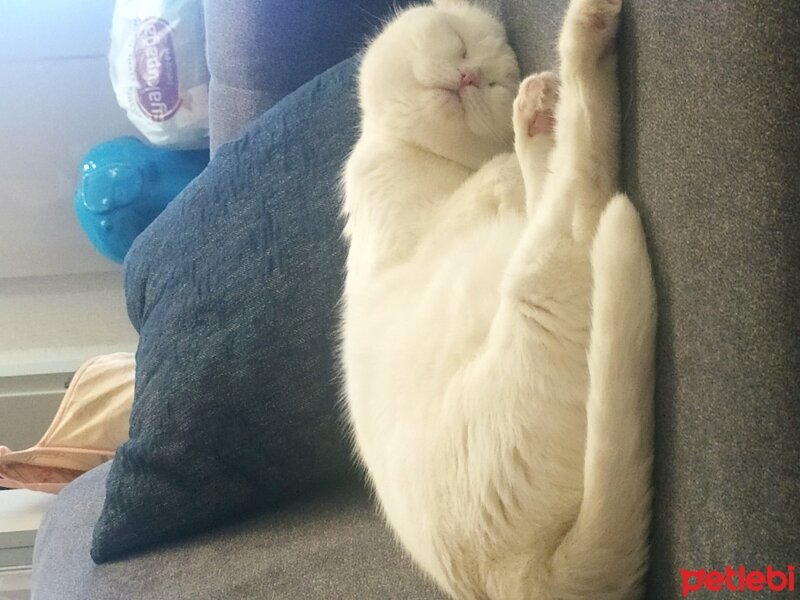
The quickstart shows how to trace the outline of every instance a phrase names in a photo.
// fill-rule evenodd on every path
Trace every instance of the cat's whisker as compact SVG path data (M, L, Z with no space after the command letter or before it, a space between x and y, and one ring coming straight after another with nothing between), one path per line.
M471 108L474 112L476 118L480 123L485 132L489 135L496 141L502 144L507 144L510 140L510 135L506 135L494 125L491 112L491 109L480 93L476 94L472 94L470 100Z

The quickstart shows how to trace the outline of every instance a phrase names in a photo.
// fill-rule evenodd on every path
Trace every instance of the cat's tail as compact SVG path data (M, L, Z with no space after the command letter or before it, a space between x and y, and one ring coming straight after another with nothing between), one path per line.
M551 598L623 599L643 597L643 577L647 567L649 525L651 512L651 487L656 309L654 287L644 234L638 213L626 196L617 194L610 202L602 214L592 246L591 261L593 275L592 326L588 357L590 383L587 407L587 435L584 469L584 494L579 515L573 527L553 556L550 573Z

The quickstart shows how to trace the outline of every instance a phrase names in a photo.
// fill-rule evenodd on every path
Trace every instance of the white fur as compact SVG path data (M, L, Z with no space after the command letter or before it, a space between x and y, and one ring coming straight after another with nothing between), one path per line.
M358 454L366 467L387 520L417 563L452 597L468 599L618 599L641 595L649 524L655 299L643 232L636 211L624 196L613 197L617 185L618 105L614 43L620 0L571 0L561 35L561 90L555 110L555 135L528 132L537 117L548 114L556 100L557 80L550 73L529 78L518 88L518 68L501 26L491 17L459 0L440 0L436 5L409 9L391 22L365 53L360 78L362 133L344 172L346 232L350 245L345 293L342 352L348 409ZM457 92L460 70L479 75L479 83Z

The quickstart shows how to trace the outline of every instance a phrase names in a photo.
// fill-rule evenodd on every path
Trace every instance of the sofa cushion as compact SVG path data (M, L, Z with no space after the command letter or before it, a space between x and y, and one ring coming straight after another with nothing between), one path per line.
M260 508L285 502L316 487L333 484L351 476L350 455L338 409L334 349L345 249L340 236L338 181L340 170L357 134L356 106L341 99L353 94L357 64L353 58L326 72L265 113L239 140L223 147L204 173L183 192L136 241L126 260L126 294L130 318L140 334L129 439L118 451L108 478L106 501L95 528L92 555L98 563L164 540L193 533Z
M37 534L32 581L33 598L37 600L191 600L344 599L444 600L444 596L422 577L394 540L363 490L356 488L310 497L290 506L179 542L173 542L114 563L95 565L88 556L92 527L102 507L108 465L103 465L80 477L61 492L49 510Z

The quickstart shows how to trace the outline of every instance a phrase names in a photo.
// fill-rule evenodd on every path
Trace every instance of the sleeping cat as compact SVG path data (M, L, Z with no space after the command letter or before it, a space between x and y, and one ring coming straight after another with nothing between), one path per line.
M344 173L346 236L350 244L344 300L342 355L347 406L357 452L367 470L385 517L415 561L452 597L467 599L620 599L640 596L647 559L647 533L650 519L655 298L645 240L638 214L625 196L617 194L619 128L615 40L621 0L571 0L560 37L560 74L536 74L519 83L518 65L499 22L465 1L442 1L401 12L366 49L360 73L361 133Z

